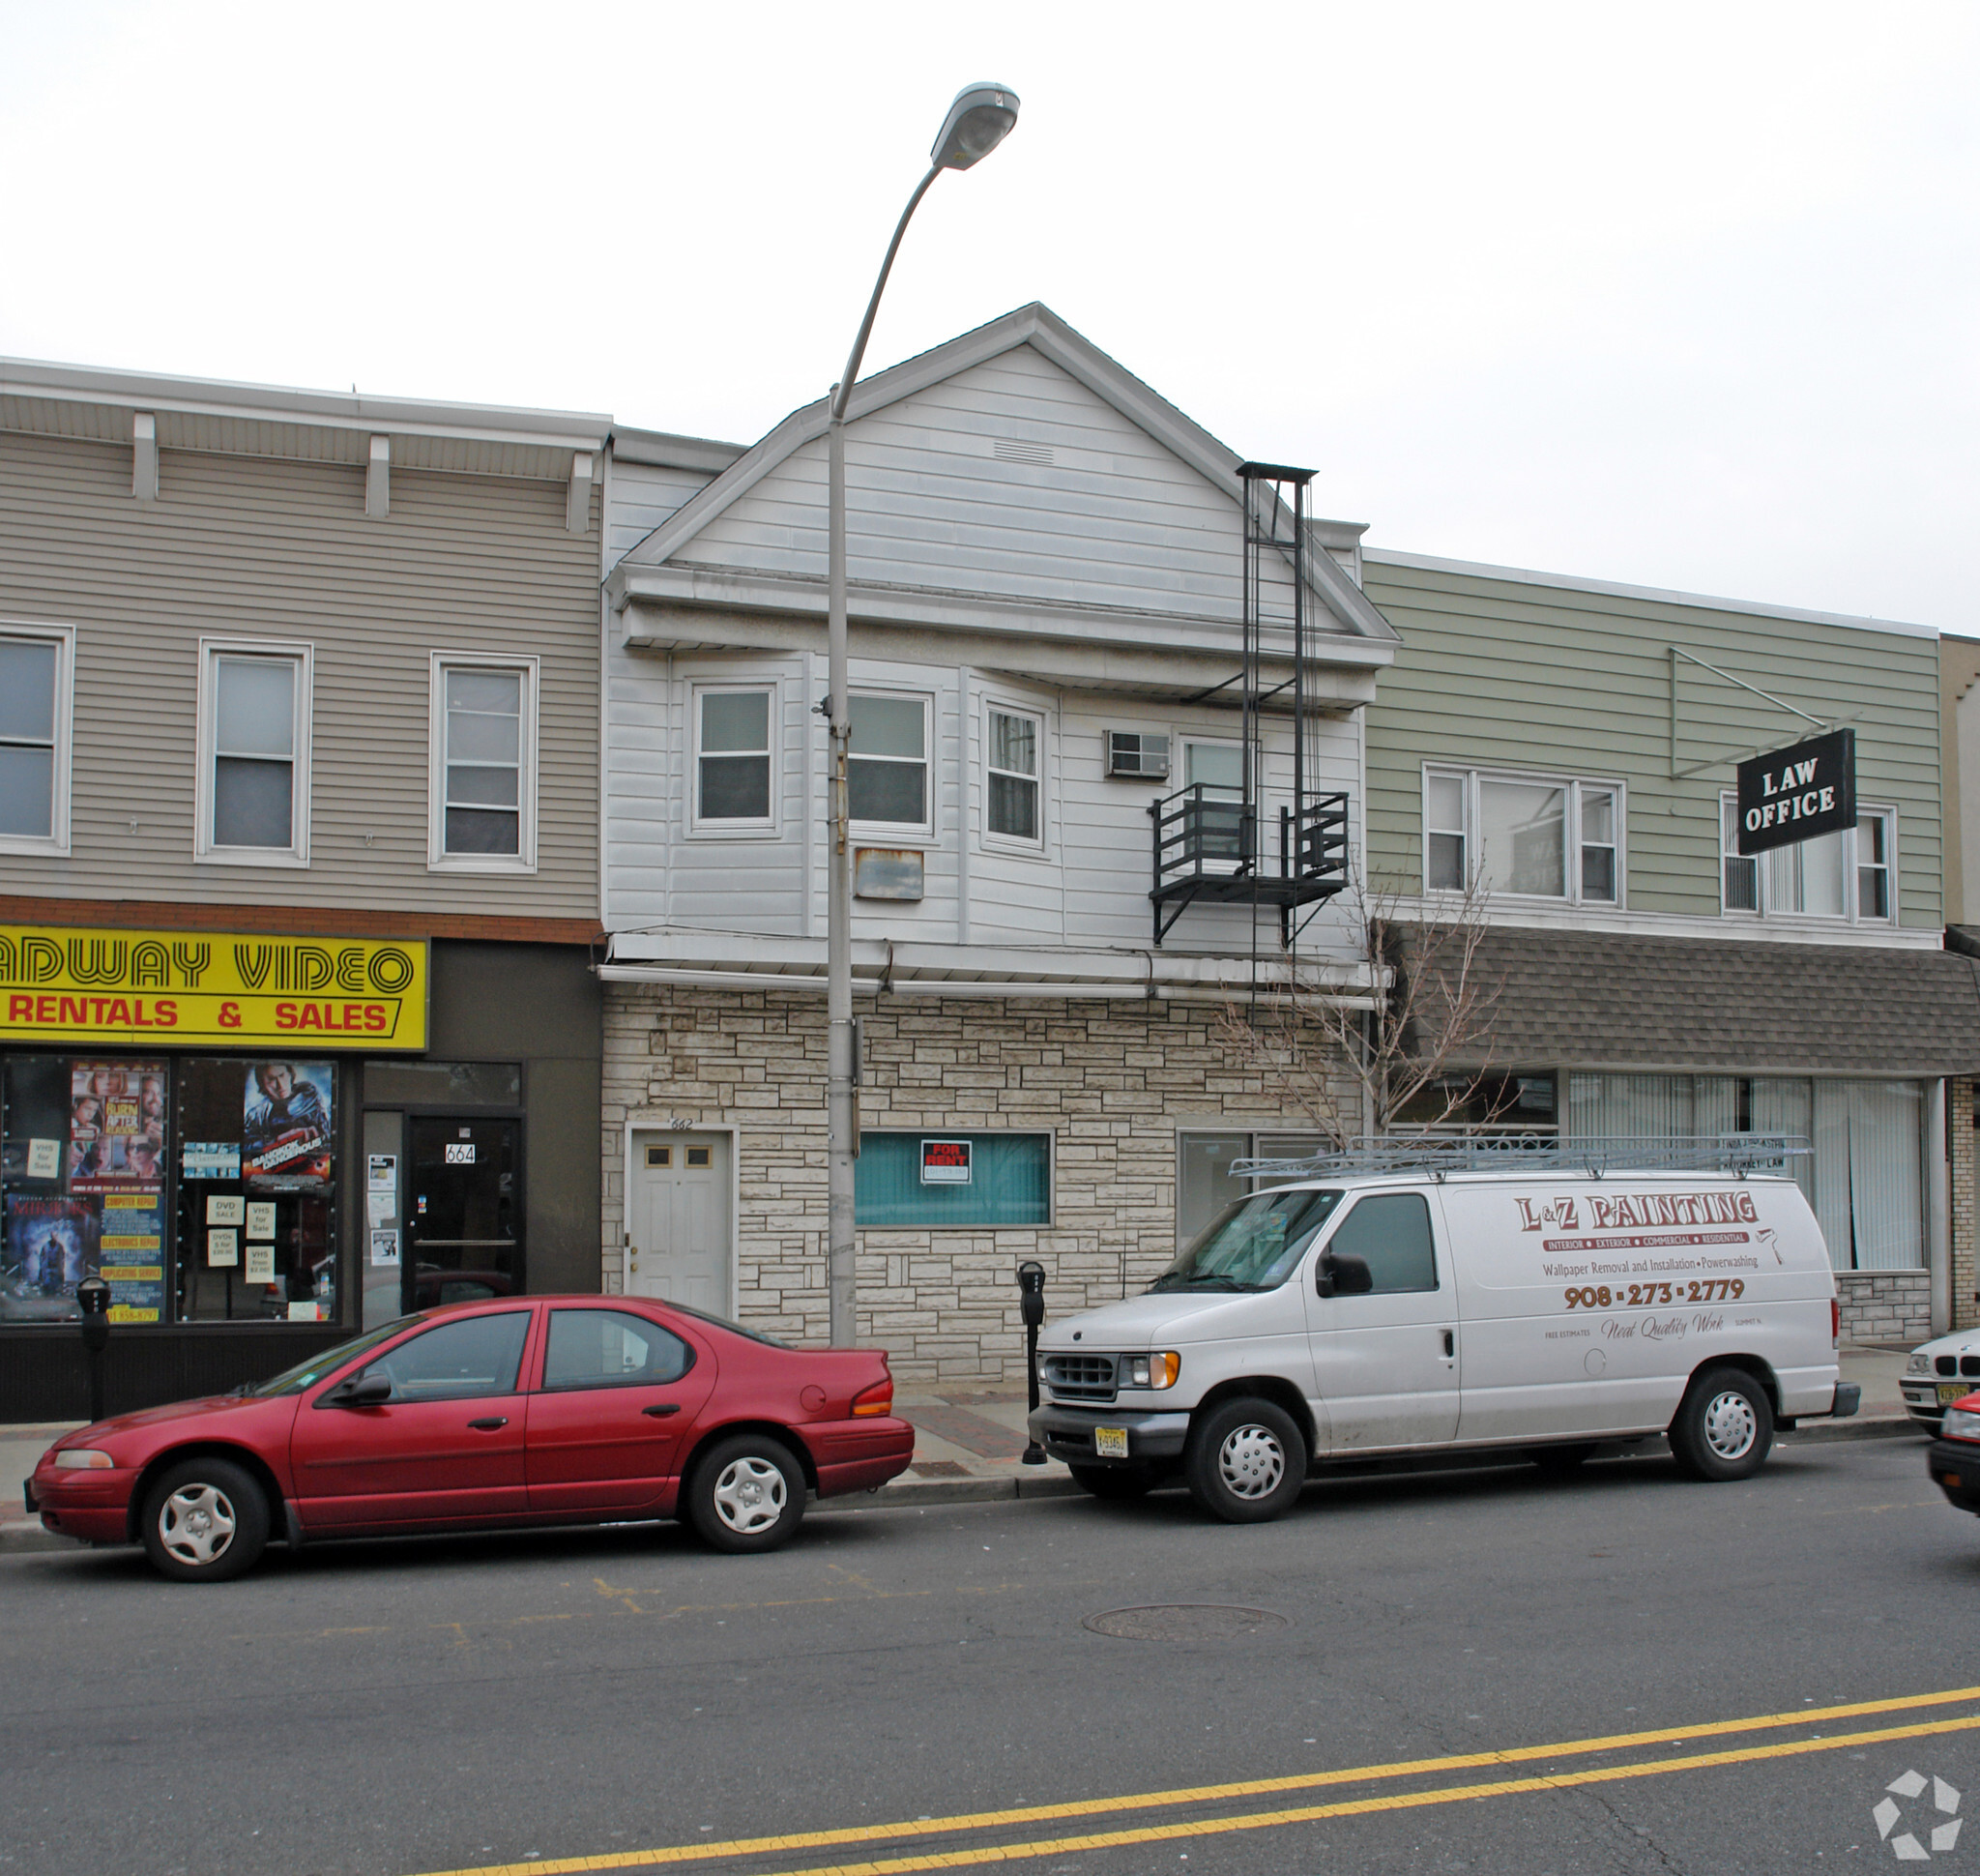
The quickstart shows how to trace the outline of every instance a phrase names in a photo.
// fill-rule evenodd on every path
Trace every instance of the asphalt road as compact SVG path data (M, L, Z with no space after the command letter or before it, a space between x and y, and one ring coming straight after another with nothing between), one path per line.
M32 1553L0 1561L7 1692L0 1710L0 1871L393 1876L497 1867L772 1871L965 1869L1006 1861L1047 1876L1271 1876L1280 1871L1802 1871L1896 1863L1893 1842L1980 1810L1979 1521L1950 1510L1924 1475L1921 1444L1888 1440L1783 1450L1759 1480L1734 1487L1685 1484L1660 1457L1598 1463L1562 1484L1519 1468L1317 1484L1283 1523L1240 1530L1203 1522L1179 1494L1121 1508L1082 1499L812 1515L795 1546L761 1560L712 1557L677 1529L310 1549L226 1587L167 1585L128 1551ZM1873 1808L1911 1771L1929 1780L1880 1842ZM1980 1826L1932 1862L1955 1869L1980 1861ZM1098 1633L1089 1619L1145 1605L1184 1606L1180 1616L1123 1616Z

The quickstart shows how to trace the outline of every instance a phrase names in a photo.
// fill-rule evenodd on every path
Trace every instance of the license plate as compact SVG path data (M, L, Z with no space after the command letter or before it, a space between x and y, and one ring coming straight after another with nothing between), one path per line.
M1941 1405L1949 1405L1975 1392L1980 1392L1980 1382L1970 1383L1938 1383L1936 1390L1937 1402Z
M1097 1458L1128 1458L1128 1434L1126 1428L1099 1426L1094 1429L1094 1448Z

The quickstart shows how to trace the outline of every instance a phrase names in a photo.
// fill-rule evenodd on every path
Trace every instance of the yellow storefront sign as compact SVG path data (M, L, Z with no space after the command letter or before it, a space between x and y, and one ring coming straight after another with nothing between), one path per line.
M419 1051L426 1048L429 967L427 941L0 925L0 1043L113 1043L121 1046L298 1045L375 1051Z

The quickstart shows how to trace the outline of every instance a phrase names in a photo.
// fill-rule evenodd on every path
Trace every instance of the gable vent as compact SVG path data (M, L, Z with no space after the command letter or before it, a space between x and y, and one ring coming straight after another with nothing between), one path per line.
M1054 460L1053 448L1049 445L1001 438L996 438L992 444L992 454L998 459L1042 466L1051 466Z

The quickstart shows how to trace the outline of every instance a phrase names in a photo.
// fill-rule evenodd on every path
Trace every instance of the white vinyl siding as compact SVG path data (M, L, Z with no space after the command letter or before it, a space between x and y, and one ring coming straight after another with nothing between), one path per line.
M1737 853L1737 798L1729 792L1721 797L1721 846L1722 912L1783 920L1811 920L1862 924L1893 923L1898 906L1896 809L1858 805L1858 826L1745 858Z
M511 872L535 870L537 855L537 701L539 672L537 659L469 659L431 655L429 747L429 867L447 871Z
M1621 905L1624 892L1622 787L1615 781L1426 767L1423 773L1422 817L1426 892L1463 892L1477 887L1496 895L1548 899L1591 906Z
M72 628L0 624L0 853L64 855L70 851L70 779L74 633Z
M195 857L204 862L249 865L304 866L308 864L312 646L207 639L200 645L198 762Z

